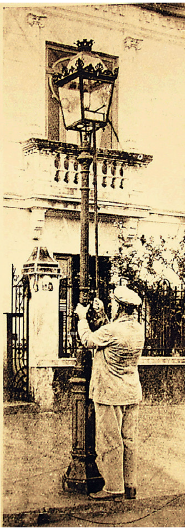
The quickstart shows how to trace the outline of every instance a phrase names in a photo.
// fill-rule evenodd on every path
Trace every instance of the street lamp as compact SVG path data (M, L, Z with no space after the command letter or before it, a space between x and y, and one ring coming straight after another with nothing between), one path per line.
M61 106L65 128L68 130L74 130L91 134L94 124L96 129L105 127L107 123L113 94L114 84L118 74L118 67L112 72L104 63L98 54L91 52L93 41L88 41L85 39L82 41L77 41L77 52L73 57L60 59L54 66L61 71L54 74L52 78L53 82L58 88L58 94Z
M118 67L113 71L104 63L98 54L92 51L93 40L77 41L77 47L74 56L60 59L54 64L55 71L52 76L52 89L58 100L61 107L65 129L78 131L80 135L81 147L78 159L81 165L81 233L80 256L80 302L85 305L89 302L89 169L93 158L90 152L91 140L93 136L94 158L94 178L97 207L96 156L96 131L100 128L104 129L107 125L115 81L118 75ZM64 478L65 485L72 491L79 491L84 493L101 489L103 480L98 471L95 461L96 456L94 444L93 411L88 402L87 391L88 382L87 371L87 353L80 344L77 349L77 358L76 373L72 380L73 406L73 420L72 461ZM96 271L97 269L97 247L96 249Z

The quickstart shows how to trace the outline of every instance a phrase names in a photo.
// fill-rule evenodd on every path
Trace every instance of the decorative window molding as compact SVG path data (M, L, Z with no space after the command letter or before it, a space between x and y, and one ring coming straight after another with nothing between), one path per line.
M48 17L45 15L38 15L33 13L29 13L27 16L27 22L30 26L37 25L41 28L45 27L45 19Z
M139 39L128 36L124 40L124 44L125 48L131 49L132 48L133 48L137 51L141 50L141 42L143 42L143 39Z

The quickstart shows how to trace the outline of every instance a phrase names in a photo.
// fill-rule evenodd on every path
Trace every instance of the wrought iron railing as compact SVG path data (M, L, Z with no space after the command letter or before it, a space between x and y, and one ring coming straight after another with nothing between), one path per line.
M146 294L144 301L145 338L145 345L143 355L150 356L181 356L185 355L185 291L183 286L180 288L173 288L165 281L158 285L158 289Z
M29 396L28 384L29 374L29 295L29 285L28 280L24 278L19 278L16 274L16 270L12 264L12 290L11 313L7 313L7 358L8 380L8 392L10 400L18 400L27 401Z

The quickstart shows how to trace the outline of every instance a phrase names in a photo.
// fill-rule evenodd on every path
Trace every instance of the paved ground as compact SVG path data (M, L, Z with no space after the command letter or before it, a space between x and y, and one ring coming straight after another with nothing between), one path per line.
M185 526L185 405L171 405L151 406L142 404L140 410L139 435L138 490L137 501L110 501L98 502L90 501L86 495L75 495L62 492L62 476L70 461L71 437L71 413L67 410L62 413L35 413L31 406L23 407L5 407L4 424L4 526L54 526L66 527L81 526L85 527L98 526L142 526L181 527Z

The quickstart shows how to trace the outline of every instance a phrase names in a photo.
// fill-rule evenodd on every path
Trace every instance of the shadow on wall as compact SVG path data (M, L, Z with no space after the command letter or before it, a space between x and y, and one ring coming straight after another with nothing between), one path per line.
M143 395L143 400L151 404L156 403L163 402L167 402L170 404L177 404L185 401L185 387L184 366L158 366L149 366L139 367L139 372Z
M158 366L139 366L139 372L143 396L143 402L150 404L164 403L166 402L170 404L178 404L185 401L185 387L184 366ZM58 411L66 409L71 410L72 404L72 397L70 380L73 375L73 369L65 368L61 369L55 369L53 381L54 403L54 410Z

